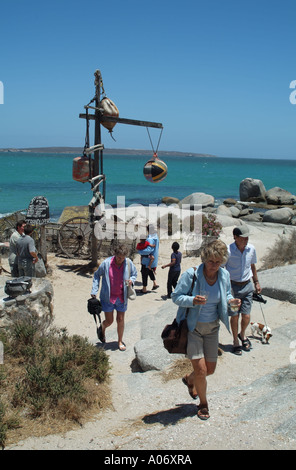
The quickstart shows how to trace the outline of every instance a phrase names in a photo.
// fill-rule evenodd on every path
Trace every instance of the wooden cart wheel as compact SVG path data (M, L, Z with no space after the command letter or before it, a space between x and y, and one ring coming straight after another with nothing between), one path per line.
M92 230L89 223L89 219L82 217L75 217L70 219L63 223L59 230L58 237L59 245L64 254L66 254L70 258L74 258L89 259L91 256L91 242Z

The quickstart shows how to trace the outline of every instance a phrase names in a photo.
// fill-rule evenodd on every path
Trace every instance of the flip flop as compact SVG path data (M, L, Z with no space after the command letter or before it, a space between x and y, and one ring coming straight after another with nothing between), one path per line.
M193 390L194 386L189 384L187 380L187 376L183 377L182 380L183 384L187 386L190 397L191 396L195 401L198 397L198 395L193 393Z
M238 338L240 339L242 343L242 347L244 350L245 351L250 351L250 350L252 346L250 341L247 337L245 340L242 339L240 334L238 334Z
M233 351L235 355L241 356L242 354L242 346L238 345L240 346L233 346Z
M206 420L210 418L208 407L209 406L201 404L197 406L197 416L202 420Z
M156 290L159 286L160 285L156 285L152 287L152 290Z
M118 345L119 350L121 351L125 351L126 349L126 345L123 343L120 344L122 345Z

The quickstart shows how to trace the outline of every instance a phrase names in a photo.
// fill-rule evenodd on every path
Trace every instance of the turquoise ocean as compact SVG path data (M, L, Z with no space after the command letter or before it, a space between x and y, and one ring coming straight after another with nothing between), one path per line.
M104 173L106 177L106 204L117 205L117 196L124 196L126 206L137 203L145 205L152 204L160 204L163 196L172 196L181 199L194 192L203 192L214 196L217 204L221 203L227 197L239 198L239 186L242 179L249 177L262 180L267 190L273 187L278 186L296 195L296 160L270 159L259 159L182 156L172 155L158 157L164 160L168 167L167 177L159 183L148 182L143 175L143 167L150 157L146 155L113 155L104 153ZM33 197L38 196L44 196L48 200L51 220L57 221L65 206L87 205L92 195L89 183L82 183L72 180L72 167L73 159L80 154L60 154L17 152L2 152L0 156L0 216L19 210L26 210Z

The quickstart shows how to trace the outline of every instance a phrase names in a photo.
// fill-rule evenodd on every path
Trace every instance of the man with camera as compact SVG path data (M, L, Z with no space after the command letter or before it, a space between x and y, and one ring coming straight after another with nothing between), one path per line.
M256 267L257 257L255 247L248 243L249 237L249 228L245 225L233 229L234 242L228 246L229 257L225 267L230 272L231 285L234 298L241 298L241 306L238 311L229 313L231 317L230 321L233 337L233 348L235 355L241 355L243 350L248 352L251 348L251 342L246 336L245 332L250 322L250 317L253 299L253 291L260 295L261 289L258 279ZM241 314L240 334L239 331L239 315ZM254 286L252 285L252 279Z

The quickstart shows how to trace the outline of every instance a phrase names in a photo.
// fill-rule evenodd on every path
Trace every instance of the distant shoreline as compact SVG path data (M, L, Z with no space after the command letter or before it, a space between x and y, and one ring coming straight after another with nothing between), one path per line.
M79 154L83 152L83 147L41 147L39 148L6 148L0 149L0 153L11 153L15 152L24 153L44 153ZM109 149L105 148L104 151L105 154L123 155L150 155L153 153L151 150L135 149ZM168 156L172 155L176 156L193 157L214 158L218 158L218 156L209 154L195 153L189 152L167 151L159 151L157 156Z

